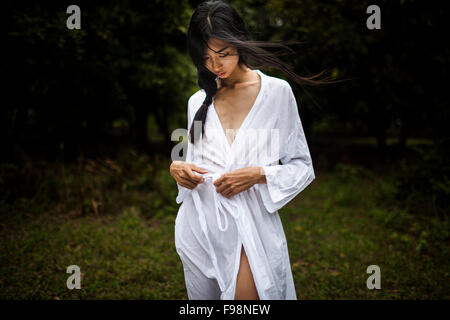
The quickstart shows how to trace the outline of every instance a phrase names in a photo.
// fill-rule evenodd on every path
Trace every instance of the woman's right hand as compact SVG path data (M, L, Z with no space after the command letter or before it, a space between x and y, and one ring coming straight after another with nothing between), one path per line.
M201 173L207 173L208 171L199 167L192 163L187 163L183 161L173 161L170 166L170 172L171 176L175 179L177 183L184 187L192 190L200 183L204 182L204 177L194 174L193 171Z

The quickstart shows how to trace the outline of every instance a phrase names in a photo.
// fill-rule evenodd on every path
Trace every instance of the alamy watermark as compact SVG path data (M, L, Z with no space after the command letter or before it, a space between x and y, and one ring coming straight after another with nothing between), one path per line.
M366 282L367 288L371 290L376 289L381 289L381 274L380 267L377 265L369 265L366 271L370 275Z
M267 128L257 129L238 129L240 130L227 129L225 133L221 128L215 129L206 129L204 134L201 133L202 121L194 121L194 132L199 133L199 137L193 145L188 138L190 138L189 131L183 128L178 128L171 133L171 141L179 141L181 137L184 139L172 148L171 155L172 162L174 160L185 161L187 152L191 152L191 159L200 165L206 161L213 159L219 159L227 150L221 149L222 145L229 142L225 141L221 144L220 140L224 137L235 136L231 148L235 144L239 144L239 153L235 154L233 160L233 164L240 165L258 164L260 163L269 164L278 161L281 152L280 145L280 129L271 129Z
M371 15L367 18L366 23L367 28L371 30L376 29L381 29L381 10L379 6L375 5L371 5L367 7L366 13Z
M67 288L71 290L74 289L81 289L81 274L80 267L77 265L71 265L67 267L67 269L66 273L73 274L67 278L66 284Z
M71 15L67 18L66 23L67 28L71 30L76 29L81 29L81 11L79 6L77 5L71 5L67 7L66 13Z

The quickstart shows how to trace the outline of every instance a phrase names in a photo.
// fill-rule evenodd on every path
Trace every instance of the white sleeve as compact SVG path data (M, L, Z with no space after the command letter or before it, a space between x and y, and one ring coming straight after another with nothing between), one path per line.
M269 212L273 213L281 208L294 198L303 190L315 179L315 175L312 161L299 114L295 97L289 83L282 91L284 97L279 98L281 102L280 109L279 123L280 135L280 160L282 164L262 166L265 174L267 183L259 184L259 189L264 205Z
M190 113L191 107L191 103L192 97L191 97L188 102L188 108L187 117L188 123L187 130L187 141L183 141L183 143L187 143L186 149L186 156L183 155L184 159L185 157L185 162L191 162L191 154L192 145L189 139L189 130L191 125L192 119L191 120L192 117ZM176 198L176 203L179 204L183 202L184 198L191 190L182 186L177 182L178 192L178 194Z

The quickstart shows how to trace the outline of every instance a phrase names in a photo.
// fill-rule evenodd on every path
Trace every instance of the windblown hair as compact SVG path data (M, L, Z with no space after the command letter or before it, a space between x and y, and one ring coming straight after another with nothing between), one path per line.
M189 54L193 62L197 69L198 79L198 86L206 92L206 97L201 106L195 115L189 133L190 142L194 144L200 135L200 132L194 132L194 125L195 121L201 121L202 135L204 134L204 126L208 109L217 91L216 75L207 69L205 65L205 49L210 38L215 38L228 42L237 49L239 56L238 64L253 68L248 61L250 57L263 66L271 66L283 71L292 79L301 86L308 85L316 85L330 82L326 79L316 79L324 74L325 70L318 74L308 77L299 76L295 73L282 61L274 54L267 51L262 47L271 47L284 49L295 54L293 50L279 41L252 41L245 23L238 13L232 6L225 2L220 0L210 0L202 3L197 7L192 16L190 21L187 38L187 45ZM295 43L295 41L290 41L290 43Z

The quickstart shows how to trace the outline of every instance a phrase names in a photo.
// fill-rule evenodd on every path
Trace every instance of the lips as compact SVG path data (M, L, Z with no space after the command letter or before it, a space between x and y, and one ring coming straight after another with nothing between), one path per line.
M226 72L221 72L223 73L219 73L216 75L220 77L226 74L224 73Z

